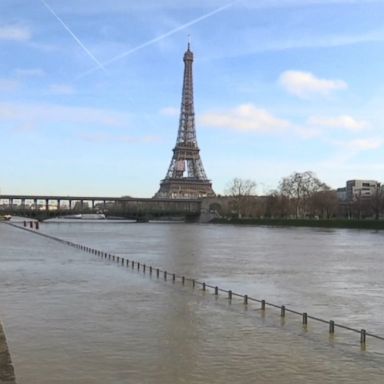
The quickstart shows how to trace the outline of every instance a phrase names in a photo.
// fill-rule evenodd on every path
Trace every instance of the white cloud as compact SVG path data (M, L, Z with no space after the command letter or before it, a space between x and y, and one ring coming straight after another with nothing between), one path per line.
M28 69L16 68L13 72L16 76L21 77L41 77L45 75L45 73L42 69L38 68L30 68Z
M275 132L285 130L291 126L290 122L275 117L264 109L258 108L251 104L244 104L228 111L204 114L201 118L201 123L208 126L231 129L232 130L244 132Z
M365 139L359 139L342 142L336 142L335 144L348 150L352 152L359 152L367 150L375 150L381 147L384 143L384 141L380 139L376 138L367 138Z
M36 125L29 122L22 122L22 123L14 128L14 132L15 131L24 135L24 136L27 134L32 134L37 130L37 126Z
M30 40L31 36L31 32L30 31L27 27L16 25L6 25L4 26L0 26L0 40L19 41L26 41Z
M308 126L297 126L295 129L296 134L300 136L301 138L306 139L313 139L321 137L323 134L323 132L317 128L314 128L307 125Z
M356 4L367 3L365 4L378 2L380 0L263 0L255 3L251 2L247 6L252 7L253 6L257 8L264 7L272 7L276 8L281 7L296 7L301 6L299 7L307 6L309 7L319 5L323 6L327 4L349 4L351 5Z
M366 151L378 150L380 148L384 145L384 140L374 137L369 138L363 138L351 140L341 141L330 141L329 143L337 148L337 152L332 156L322 163L325 169L341 169L347 167L355 173L358 167L365 167L364 171L366 174L367 170L373 171L370 164L368 168L365 162L354 163L353 160L359 153ZM349 178L352 176L348 176Z
M365 129L370 125L365 121L361 120L357 120L352 117L348 115L341 115L336 117L325 117L313 116L308 119L308 124L312 126L326 127L343 129L348 131L357 132Z
M347 83L341 80L321 79L309 72L291 70L287 70L281 74L278 81L283 88L289 93L301 98L309 98L312 96L318 95L325 96L329 94L333 91L347 89L348 87Z
M166 107L160 110L160 114L166 116L178 116L179 114L179 109L178 109L174 107Z
M0 103L0 122L4 121L22 124L28 123L34 125L48 125L53 123L80 124L88 124L103 125L115 127L119 127L127 125L128 121L128 116L120 113L108 110L94 108L80 107L75 107L51 104L36 104Z
M118 142L133 144L138 143L153 143L160 142L161 138L158 136L152 136L148 135L144 136L138 136L118 135L114 135L109 133L101 132L94 133L88 133L79 135L80 139L81 139L87 142L95 143Z
M15 80L3 79L0 78L0 92L13 92L20 88L20 84L19 82Z
M89 0L83 0L74 7L69 2L60 2L55 6L62 13L68 13L72 14L77 13L95 14L100 13L105 14L106 12L113 13L119 13L133 11L164 10L177 10L194 9L202 7L217 7L223 4L223 0L196 0L189 2L180 2L173 0L151 0L131 2L127 2L127 0L115 0L112 2ZM368 3L380 1L381 0L261 0L257 1L251 0L236 0L232 1L228 0L225 2L231 4L233 8L262 9L276 8L303 7L309 7L318 5L333 4L358 4L361 2Z
M57 95L71 95L75 93L75 92L74 88L70 85L64 84L53 84L49 87L50 93Z

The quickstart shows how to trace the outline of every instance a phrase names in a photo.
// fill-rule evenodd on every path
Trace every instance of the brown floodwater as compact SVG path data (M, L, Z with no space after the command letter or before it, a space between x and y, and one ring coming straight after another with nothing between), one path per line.
M212 292L150 276L51 240L0 223L0 317L3 323L19 384L98 383L317 383L382 383L384 379L384 341L368 338L366 348L361 348L359 334L338 329L333 337L329 336L328 325L309 320L308 328L304 329L299 316L288 314L282 321L279 309L260 310L258 303L251 303L246 307L235 297L230 303L222 292L217 298ZM79 243L215 285L312 315L384 336L384 311L382 305L384 282L384 265L381 249L384 242L384 233L372 231L223 226L219 225L136 223L66 221L40 225L41 232Z

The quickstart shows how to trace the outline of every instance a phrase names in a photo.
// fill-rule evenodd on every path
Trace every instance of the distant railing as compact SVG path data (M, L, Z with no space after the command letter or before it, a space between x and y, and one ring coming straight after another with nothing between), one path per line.
M212 290L215 296L219 296L219 292L226 293L228 300L232 300L233 297L237 297L243 300L244 305L248 305L251 302L256 302L260 304L260 310L265 311L267 306L280 310L280 316L284 318L287 312L300 316L303 326L307 326L309 319L329 325L329 334L334 334L336 327L360 334L360 344L365 345L367 336L384 341L384 337L368 332L364 329L358 329L337 323L333 320L325 320L321 318L309 315L305 312L301 312L288 308L284 305L279 305L268 302L263 299L259 299L242 294L216 286L208 284L205 282L181 275L170 273L166 270L147 265L140 262L119 256L80 244L76 243L33 230L34 226L38 230L38 225L30 223L29 227L17 225L7 222L7 224L26 231L35 233L47 238L57 241L64 244L114 262L126 267L147 273L151 276L155 273L157 278L163 277L164 281L170 280L174 283L180 281L183 286L188 282L192 288L200 286L203 291Z

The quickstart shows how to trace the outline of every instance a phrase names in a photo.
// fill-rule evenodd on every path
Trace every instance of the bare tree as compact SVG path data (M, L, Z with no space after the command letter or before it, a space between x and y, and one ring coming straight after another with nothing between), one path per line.
M309 200L310 212L313 217L326 218L328 219L337 215L339 205L336 192L335 190L324 189L313 193Z
M290 212L290 203L289 198L281 194L279 191L273 190L267 196L266 206L265 213L265 217L272 218L285 218L289 216Z
M249 216L250 211L252 207L252 201L254 200L256 184L253 180L247 179L234 178L229 184L226 193L233 197L233 201L232 208L236 213L238 218L245 216Z
M378 183L371 199L371 204L375 219L377 220L380 218L380 214L382 213L384 205L384 190L382 185L379 184Z
M361 219L372 218L378 220L382 214L384 209L384 190L382 186L378 184L375 190L372 190L370 195L364 195L359 191L355 193L352 199L347 202L347 204L344 204L344 214L349 218Z
M327 185L319 180L313 172L309 171L306 171L301 173L295 172L289 176L282 179L279 186L280 193L284 196L288 197L290 201L294 204L294 214L296 218L305 216L308 202L310 197L316 192L322 191L331 189Z

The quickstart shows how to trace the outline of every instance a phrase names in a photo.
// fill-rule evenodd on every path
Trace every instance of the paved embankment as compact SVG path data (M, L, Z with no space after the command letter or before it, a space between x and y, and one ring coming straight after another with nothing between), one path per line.
M0 384L15 384L15 377L10 355L8 348L4 331L0 321Z

